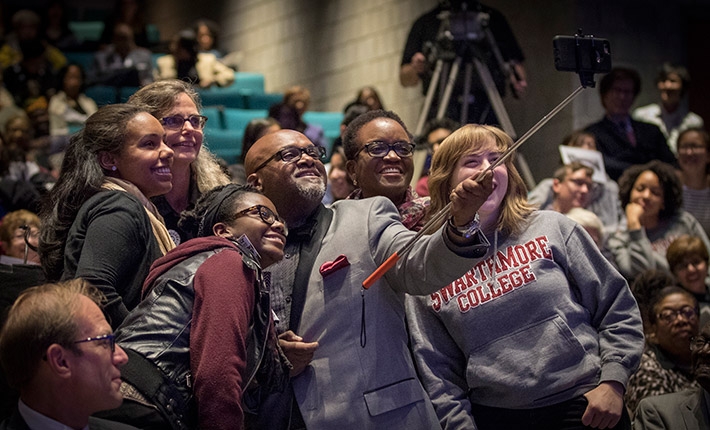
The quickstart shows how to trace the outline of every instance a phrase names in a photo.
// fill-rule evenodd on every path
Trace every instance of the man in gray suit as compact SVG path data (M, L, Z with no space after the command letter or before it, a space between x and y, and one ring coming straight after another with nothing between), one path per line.
M262 190L273 202L290 229L283 260L270 271L272 302L283 349L294 365L290 387L285 393L260 399L260 405L247 420L247 427L277 429L431 429L439 426L435 412L419 381L408 349L404 315L404 293L429 294L458 278L472 266L472 257L481 256L480 236L466 237L462 232L472 225L478 209L492 191L492 176L488 172L480 183L468 178L452 191L453 207L451 221L430 236L424 236L407 256L400 259L395 266L368 290L362 288L362 281L391 255L415 235L400 223L400 215L391 201L383 197L338 201L329 209L320 204L327 182L322 160L324 153L299 132L285 130L261 137L247 153L245 167L248 182Z
M645 398L639 403L634 424L634 430L706 430L710 428L710 322L704 326L699 335L691 338L691 353L693 372L698 382L702 388L658 396Z
M21 391L18 406L12 415L0 425L1 430L41 430L53 428L129 430L135 427L90 417L92 413L117 407L122 403L120 369L128 360L124 351L115 344L111 328L98 305L103 298L100 292L80 278L59 284L48 284L28 289L19 296L10 310L0 336L0 359L9 383Z

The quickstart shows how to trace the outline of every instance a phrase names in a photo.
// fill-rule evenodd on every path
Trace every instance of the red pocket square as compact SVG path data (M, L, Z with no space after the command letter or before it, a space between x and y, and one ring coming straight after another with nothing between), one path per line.
M319 269L320 274L324 277L326 277L345 267L349 266L350 264L346 256L341 254L333 261L327 261L322 264Z

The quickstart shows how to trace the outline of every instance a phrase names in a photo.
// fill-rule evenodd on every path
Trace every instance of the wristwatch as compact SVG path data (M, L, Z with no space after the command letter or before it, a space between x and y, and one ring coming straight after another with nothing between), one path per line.
M459 227L454 224L453 217L449 217L448 222L448 226L450 227L450 231L457 236L469 239L479 230L480 226L479 215L477 211L473 220L467 224L463 226Z

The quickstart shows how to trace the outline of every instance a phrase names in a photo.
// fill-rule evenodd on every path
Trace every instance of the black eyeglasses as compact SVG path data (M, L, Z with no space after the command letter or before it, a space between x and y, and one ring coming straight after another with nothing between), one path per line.
M266 224L270 226L277 220L284 225L284 235L287 235L288 231L284 220L276 215L271 209L263 205L254 205L236 213L234 219L246 216L255 212L259 215L260 219Z
M353 158L356 158L364 149L371 157L380 158L385 157L390 151L394 151L398 156L403 158L412 156L415 145L408 142L394 142L392 144L380 141L375 141L365 145L356 152Z
M189 121L191 125L194 129L201 130L204 126L208 119L206 116L200 115L191 115L186 118L178 115L162 117L161 123L166 127L172 129L181 129L186 121Z
M255 169L254 172L260 170L273 160L280 159L286 163L294 163L299 161L304 153L314 159L317 159L323 161L326 154L326 149L321 146L308 146L304 148L292 147L283 149L271 156Z
M670 309L666 309L662 310L658 315L657 313L657 318L663 321L668 324L672 323L676 320L679 315L683 317L689 321L697 317L696 309L690 306L685 306L677 310Z
M116 339L114 334L108 334L99 336L92 337L80 340L74 342L75 344L88 342L101 341L105 341L110 348L112 355L115 351L115 344Z
M696 351L701 349L705 347L706 344L710 343L710 340L707 339L702 336L694 336L690 338L690 347L691 351Z

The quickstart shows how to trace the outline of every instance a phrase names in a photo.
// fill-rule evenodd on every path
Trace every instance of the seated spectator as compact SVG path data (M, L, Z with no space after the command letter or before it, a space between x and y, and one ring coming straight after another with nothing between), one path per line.
M229 167L233 182L241 185L246 183L246 177L244 169L244 163L247 152L258 139L269 133L277 131L281 129L279 123L273 118L268 117L266 118L259 118L251 120L247 125L244 132L240 157L240 162Z
M677 141L680 132L691 127L704 127L703 119L698 115L689 111L687 97L690 84L690 75L685 67L664 62L656 79L656 84L660 97L660 103L655 103L635 109L633 113L633 118L639 121L643 121L658 126L666 138L668 146L674 154L678 155Z
M636 419L634 423L634 430L697 430L710 428L710 419L708 412L707 400L710 396L710 350L707 345L710 341L710 324L706 324L702 329L699 336L694 337L690 343L692 367L693 373L700 387L679 392L652 397L648 397L640 402L636 412Z
M0 223L0 242L2 245L2 255L0 255L0 263L5 264L38 264L40 263L37 251L40 223L39 217L35 214L26 210L18 210L7 214L2 219ZM29 246L25 241L26 230Z
M656 159L671 164L675 164L676 160L672 152L668 147L665 137L657 126L632 119L630 113L630 109L641 88L640 76L636 70L622 68L615 68L601 79L599 87L601 102L605 110L605 116L598 122L587 126L585 130L595 136L598 150L603 154L606 171L613 180L617 181L623 172L632 165L645 163Z
M61 90L49 100L49 107L50 135L55 136L68 136L72 131L76 131L83 125L87 118L98 110L96 102L84 94L86 78L83 68L77 64L70 64L60 71L59 79L61 86Z
M34 138L34 130L29 118L23 114L9 118L5 125L4 142L7 149L3 157L5 161L0 164L7 166L0 169L0 173L7 178L18 181L26 181L32 183L40 194L47 192L55 181L51 174L47 157L47 150L49 143L46 137Z
M314 145L326 148L327 142L325 138L323 128L317 125L305 123L302 119L303 114L307 111L310 104L311 97L310 92L307 88L300 86L292 86L285 91L283 101L271 106L269 110L269 116L275 118L279 123L283 129L287 129L299 131L308 137Z
M693 296L685 290L674 285L673 278L661 272L655 272L657 276L661 277L666 286L653 294L642 315L645 321L646 334L646 344L639 368L630 378L625 395L625 402L632 416L642 398L680 391L698 386L693 377L691 367L690 339L698 334L699 327L697 302Z
M101 416L139 426L150 423L156 429L161 422L163 428L243 428L242 395L250 384L258 385L261 390L283 389L290 371L281 360L271 316L269 288L264 282L261 270L282 259L287 230L271 201L253 188L230 184L215 188L204 195L192 211L184 212L181 221L195 239L185 242L156 262L145 281L144 299L117 330L117 340L131 358L123 376L124 384L132 388L126 393L138 391L141 396L126 395L124 407ZM148 375L164 383L157 393ZM156 332L156 323L163 327ZM161 324L167 320L172 322L168 325Z
M431 158L445 138L449 136L454 131L459 128L459 124L453 120L446 118L440 119L433 119L427 122L424 128L422 135L426 140L430 152L425 163L425 171L417 182L415 190L421 197L429 195L428 184L428 174Z
M636 165L627 169L619 180L621 205L625 208L627 222L625 228L615 232L610 236L607 245L613 255L621 273L630 281L641 272L648 269L659 269L669 271L666 253L668 246L678 237L685 234L700 237L707 248L710 248L710 241L697 220L682 208L682 192L680 180L672 166L656 160L643 165Z
M710 137L705 129L699 128L688 128L680 133L678 137L678 159L681 170L680 175L683 186L683 208L694 216L703 227L706 233L710 234Z
M211 20L202 18L196 21L193 27L194 33L195 31L198 47L198 52L203 53L209 53L218 58L223 58L223 53L218 49L219 35L220 30L218 24Z
M106 45L99 51L94 54L93 68L90 73L89 85L101 84L115 86L142 86L153 82L152 52L147 49L136 44L132 28L127 23L119 23L114 30L111 44Z
M0 132L0 217L4 216L6 213L21 209L26 209L32 212L39 211L41 197L40 192L29 180L24 179L24 175L20 180L13 176L15 168L14 165L18 159L22 160L22 152L15 147L10 148ZM13 173L9 172L12 166Z
M374 87L370 86L365 86L360 89L357 94L355 100L354 100L347 104L343 110L345 114L352 106L357 105L365 106L369 110L384 110L383 103L382 105L381 99L377 91Z
M58 70L54 70L51 64L44 56L44 46L39 39L36 39L21 42L20 47L23 55L21 61L3 70L3 81L7 89L13 96L16 105L28 112L35 109L47 109L48 101L56 91L57 74Z
M605 245L607 236L603 223L597 215L586 209L580 207L576 207L569 210L565 215L576 222L585 229L599 249L604 257L618 270L614 257Z
M710 289L707 284L708 274L708 270L710 258L708 250L702 240L698 237L683 235L673 241L668 248L666 255L670 269L680 285L694 295L699 304L700 314L700 323L703 327L706 322L710 322Z
M326 195L324 198L324 204L333 202L347 198L356 188L347 171L345 154L342 148L339 148L332 153L328 170L328 189ZM325 200L328 195L330 192L330 201Z
M592 179L593 169L579 162L573 162L559 168L555 173L553 179L552 189L554 197L550 205L541 209L553 210L565 214L573 208L586 208L593 193L596 185Z
M69 26L68 10L66 9L64 0L50 0L44 9L43 22L42 26L43 30L43 38L51 45L63 51L75 50L80 47L80 42L73 33Z
M377 196L387 197L397 207L401 217L402 224L410 230L418 231L424 226L429 202L429 198L419 198L410 185L414 168L412 159L414 148L411 135L398 115L390 111L376 110L367 112L352 120L343 137L344 149L347 160L346 167L356 189L350 194L349 199L362 199Z
M344 114L342 121L341 120L339 131L340 131L339 136L334 139L332 147L334 153L337 148L342 148L343 142L342 138L348 125L358 116L370 110L365 106L359 104L355 104L347 109Z
M606 181L600 183L595 181L595 184L590 191L586 208L595 213L602 221L605 227L605 234L613 233L625 219L618 197L618 184L607 176ZM528 194L528 199L530 203L537 205L541 208L551 207L555 195L553 189L554 178L547 178L540 181ZM562 145L597 151L594 135L583 131L575 131L564 139Z
M195 32L191 30L182 30L172 40L170 46L170 54L157 58L156 80L169 79L180 79L191 83L202 88L207 88L215 85L222 87L231 85L234 81L234 71L220 62L214 54L198 52L198 46Z
M148 35L147 26L143 18L147 15L144 7L146 2L142 0L115 0L113 10L107 17L104 22L103 31L100 37L100 45L106 45L111 43L114 39L114 32L118 24L126 24L131 30L137 45L144 48L150 48L150 43L148 39Z
M41 46L41 54L45 60L50 64L52 71L56 72L66 65L67 60L60 50L48 43L42 37L40 30L41 21L39 15L28 9L23 9L16 12L12 17L12 31L4 39L4 43L0 48L0 69L5 70L21 62L25 54L22 47L23 43L32 42Z
M31 288L22 293L10 310L0 336L0 360L10 385L20 390L20 399L12 415L0 427L4 429L130 429L134 427L90 417L95 412L115 408L121 404L121 368L129 360L121 347L116 345L111 329L99 307L104 299L97 289L80 279L58 284L49 284Z

